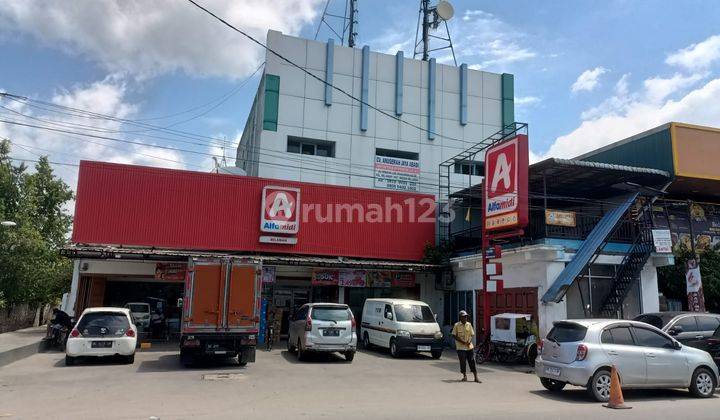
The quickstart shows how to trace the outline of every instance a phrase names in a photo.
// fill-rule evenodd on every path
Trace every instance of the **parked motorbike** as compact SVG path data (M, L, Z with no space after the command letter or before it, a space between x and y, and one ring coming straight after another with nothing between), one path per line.
M46 339L48 343L49 347L56 348L64 352L66 343L68 338L69 328L60 324L52 324L49 328L49 335Z

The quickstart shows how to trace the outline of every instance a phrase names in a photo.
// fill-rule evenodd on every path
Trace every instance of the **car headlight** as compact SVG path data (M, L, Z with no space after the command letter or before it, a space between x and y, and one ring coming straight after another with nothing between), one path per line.
M397 336L404 337L408 337L408 339L411 335L409 331L403 330L397 330Z
M437 341L438 340L443 338L443 336L442 332L439 331L435 333L434 337Z

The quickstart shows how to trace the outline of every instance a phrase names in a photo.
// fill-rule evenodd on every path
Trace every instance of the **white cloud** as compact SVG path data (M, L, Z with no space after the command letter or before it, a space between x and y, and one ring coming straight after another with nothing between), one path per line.
M574 157L665 123L673 121L680 121L694 124L714 126L720 125L720 103L717 99L720 95L720 78L714 78L675 100L671 99L661 102L649 100L647 86L640 92L624 92L625 97L614 96L618 104L616 109L605 114L593 115L593 118L582 121L578 127L568 134L558 137L542 157Z
M691 70L696 70L708 68L711 64L720 59L720 35L714 35L701 42L694 44L670 54L666 59L666 63L670 65L679 66Z
M573 84L571 87L571 92L576 93L582 91L593 91L599 84L599 79L601 75L605 74L608 70L603 67L595 67L595 68L586 70L578 76L577 80Z
M39 120L33 120L0 108L0 118L72 131L83 131L87 133L122 139L143 144L129 144L101 139L78 136L4 123L0 123L0 136L11 140L11 155L17 158L37 160L39 155L49 155L51 161L77 164L82 159L182 169L190 167L209 171L212 167L210 158L200 160L197 155L187 155L178 151L153 147L158 144L141 140L128 131L143 129L125 126L119 121L48 112L23 103L0 98L0 105ZM103 80L73 87L55 94L48 102L58 105L88 110L118 118L134 118L139 108L127 101L128 87L125 81L117 76L110 76ZM75 190L77 183L77 168L70 166L54 166L56 173ZM193 146L169 145L171 147L187 149ZM92 126L92 130L83 128L78 125ZM152 133L140 133L141 138Z
M467 10L461 19L450 20L450 34L456 36L453 38L455 51L459 62L477 62L468 67L478 70L482 69L495 68L501 71L503 66L531 59L537 56L536 52L526 45L527 37L522 31L505 22L493 14L480 10Z
M160 0L149 2L140 0L71 2L59 2L52 0L6 1L0 3L0 34L28 34L50 46L60 48L69 53L81 55L97 62L111 72L124 72L142 77L180 70L192 75L237 78L244 77L255 69L264 56L264 51L240 34L233 31L189 3L175 0ZM230 22L263 41L269 28L293 34L315 18L320 0L217 0L207 3L207 7Z
M541 101L542 100L538 97L534 96L525 96L521 97L516 97L514 98L514 102L515 106L521 107L526 106L532 106L540 103Z
M677 73L669 78L656 77L648 79L644 81L644 86L646 90L647 99L651 102L655 103L663 100L670 95L680 90L686 89L701 80L705 76L702 74L694 74L687 76Z

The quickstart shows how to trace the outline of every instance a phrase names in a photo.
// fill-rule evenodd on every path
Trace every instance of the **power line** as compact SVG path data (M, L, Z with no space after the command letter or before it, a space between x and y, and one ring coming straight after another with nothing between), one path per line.
M234 26L208 9L193 0L187 0L192 4L228 27L233 30L241 34L266 50L272 53L279 58L313 78L339 92L345 95L351 99L369 107L379 113L409 126L430 134L443 138L462 142L464 140L440 134L409 122L376 107L356 97L351 94L316 75L270 48L263 43L242 30Z
M38 160L27 159L17 158L10 156L8 156L9 159L15 161L30 163L40 163L40 161ZM50 160L46 161L50 164L57 165L69 166L74 167L79 167L79 164L75 164L62 162L48 161Z

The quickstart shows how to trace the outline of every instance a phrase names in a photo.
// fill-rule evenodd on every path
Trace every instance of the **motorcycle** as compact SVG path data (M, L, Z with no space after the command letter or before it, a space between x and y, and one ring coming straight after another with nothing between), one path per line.
M59 324L53 324L49 326L49 334L46 338L47 343L51 347L56 348L64 352L68 337L70 329L66 326Z

